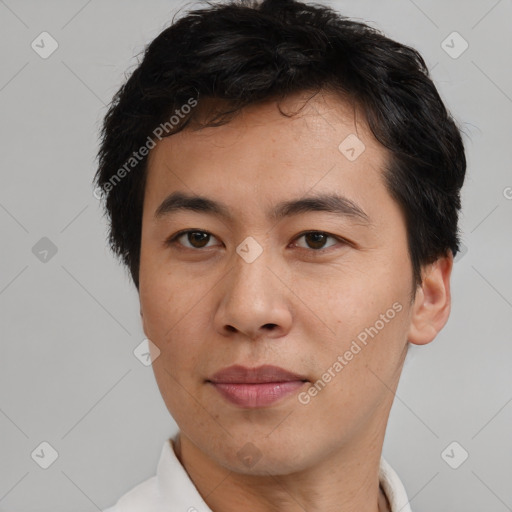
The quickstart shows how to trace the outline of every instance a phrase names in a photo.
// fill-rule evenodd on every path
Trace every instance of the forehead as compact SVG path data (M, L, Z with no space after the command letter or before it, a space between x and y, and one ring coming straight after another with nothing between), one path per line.
M226 124L198 129L196 123L175 135L162 139L150 153L148 160L145 205L156 210L156 202L163 199L163 194L175 190L206 195L230 196L232 202L243 201L246 208L251 205L244 199L258 196L268 198L283 199L283 194L293 197L311 190L316 193L337 190L352 198L363 195L368 187L383 187L381 180L382 171L388 160L387 150L374 138L360 109L331 92L323 91L317 94L303 93L290 96L279 102L271 100L246 107ZM197 122L204 122L212 113L217 105L211 101L196 106ZM279 107L286 115L281 114Z

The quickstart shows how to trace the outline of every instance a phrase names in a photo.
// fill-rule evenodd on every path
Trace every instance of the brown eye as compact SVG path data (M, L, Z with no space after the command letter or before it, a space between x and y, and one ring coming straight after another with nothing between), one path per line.
M199 249L207 247L212 235L208 232L201 230L184 230L177 233L169 239L166 243L166 245L172 245L181 239L186 240L187 244L180 240L180 244L185 248L194 249Z
M188 242L190 243L193 248L202 248L206 246L211 236L209 233L201 231L189 231L185 233L179 238L185 237Z
M301 234L297 239L304 238L308 248L316 250L320 250L328 248L336 243L330 245L326 247L325 244L328 239L331 239L335 241L344 242L338 238L323 232L317 231L312 231Z
M305 235L305 239L310 247L315 249L319 249L323 248L324 245L327 237L325 234L321 233L309 233Z

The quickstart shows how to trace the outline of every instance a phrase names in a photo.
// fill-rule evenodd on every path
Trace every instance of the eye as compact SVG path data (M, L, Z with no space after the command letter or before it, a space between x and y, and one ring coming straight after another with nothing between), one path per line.
M167 245L175 245L181 238L191 245L187 245L180 241L180 245L189 249L201 249L211 247L207 245L211 238L215 238L212 234L207 231L198 229L186 229L178 232L169 238L165 243ZM321 231L309 231L301 233L295 240L303 238L308 245L305 247L295 244L298 247L306 249L312 249L316 252L320 252L329 248L337 244L334 243L326 247L325 244L327 239L331 239L335 242L344 244L349 243L341 238Z
M175 244L178 240L182 238L191 244L189 246L182 244L185 248L194 249L200 249L208 246L206 245L210 239L213 235L207 231L195 229L190 229L186 230L183 230L177 233L170 238L166 241L166 245L171 245Z
M304 238L309 247L304 247L313 249L318 252L327 248L332 247L335 243L325 247L325 243L327 239L331 239L339 242L344 243L344 240L324 232L318 231L309 231L301 234L296 239Z

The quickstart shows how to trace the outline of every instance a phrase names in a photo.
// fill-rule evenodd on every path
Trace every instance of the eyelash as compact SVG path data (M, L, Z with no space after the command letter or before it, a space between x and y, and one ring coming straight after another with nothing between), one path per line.
M204 233L209 235L215 238L215 235L214 235L208 231L200 229L186 229L178 232L165 241L165 245L168 246L175 245L179 238L184 235L188 233ZM308 234L321 234L333 239L344 245L350 245L350 242L342 238L323 231L308 230L298 234L294 240L296 240ZM311 249L302 247L298 247L299 249L311 251L315 253L323 253L335 247L335 245L326 248L320 249ZM208 249L208 247L204 248L194 248L190 247L182 246L183 249L187 249L198 252L205 249Z

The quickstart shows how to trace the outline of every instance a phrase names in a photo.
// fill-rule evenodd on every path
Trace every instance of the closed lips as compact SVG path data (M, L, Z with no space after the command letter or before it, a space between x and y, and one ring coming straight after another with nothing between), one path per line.
M254 368L250 368L239 365L233 365L217 372L206 381L216 383L247 384L256 384L278 382L300 381L305 382L309 380L303 375L298 374L273 365L264 365Z

